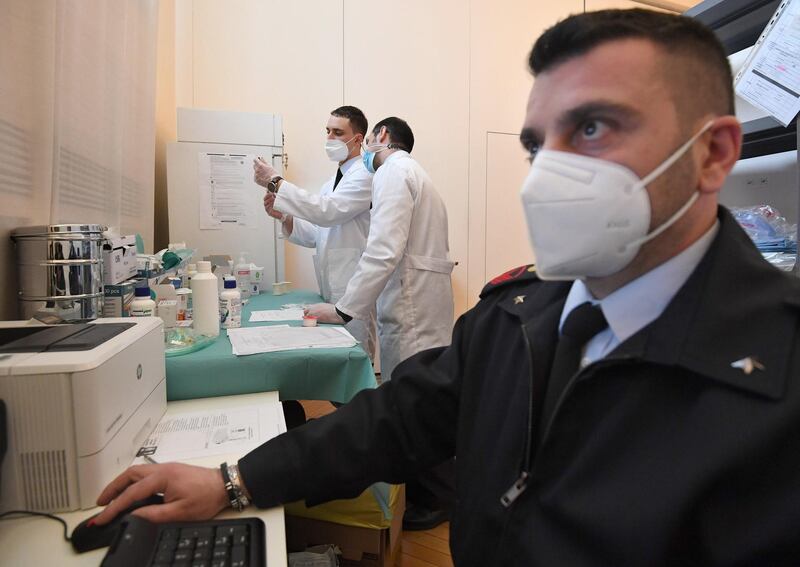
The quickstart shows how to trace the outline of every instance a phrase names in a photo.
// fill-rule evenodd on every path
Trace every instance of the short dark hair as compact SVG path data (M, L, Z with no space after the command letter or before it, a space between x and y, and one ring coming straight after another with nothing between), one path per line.
M406 121L396 117L387 117L376 124L373 129L373 134L377 135L380 131L382 127L385 127L391 140L392 147L404 150L410 153L414 145L414 136L410 127Z
M347 118L349 121L355 133L359 133L363 136L366 136L368 129L368 121L364 114L359 108L352 106L341 106L330 112L332 116Z
M684 113L713 112L721 115L734 113L734 102L732 73L724 48L711 29L690 17L636 8L628 10L604 10L579 14L568 17L545 31L536 41L530 54L528 64L534 77L574 57L579 56L606 42L625 39L643 39L651 41L666 54L678 58L680 67L665 66L666 81L676 89L676 102L681 101L679 111ZM682 81L675 80L680 72Z

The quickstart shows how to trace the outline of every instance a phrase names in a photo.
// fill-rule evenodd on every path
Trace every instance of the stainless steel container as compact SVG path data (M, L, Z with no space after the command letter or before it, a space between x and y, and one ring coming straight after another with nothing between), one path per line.
M21 317L26 319L37 315L55 315L69 322L96 319L102 315L103 295L102 234L106 227L95 224L61 224L21 227L12 231L11 237L15 244L18 272L18 294Z

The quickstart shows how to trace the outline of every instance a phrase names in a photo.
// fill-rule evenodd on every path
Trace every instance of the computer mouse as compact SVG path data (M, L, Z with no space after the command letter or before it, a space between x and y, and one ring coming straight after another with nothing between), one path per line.
M104 525L88 525L98 514L92 516L83 521L74 528L70 540L73 548L76 552L81 553L103 547L109 546L113 540L120 526L123 517L140 507L164 503L163 496L156 494L144 499L136 501L128 508L122 511L110 522Z

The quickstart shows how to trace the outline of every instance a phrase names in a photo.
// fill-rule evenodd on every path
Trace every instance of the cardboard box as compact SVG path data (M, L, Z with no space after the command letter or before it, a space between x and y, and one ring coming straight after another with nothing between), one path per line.
M103 245L103 278L104 284L109 285L117 284L129 279L137 276L137 260L135 235L127 236L115 236L107 239Z
M353 526L311 518L291 515L288 511L285 516L286 524L287 550L291 552L302 551L311 546L322 544L333 544L339 547L342 553L341 567L393 567L399 555L402 531L402 520L405 509L405 491L403 486L392 507L392 519L390 527L379 529Z
M134 290L137 280L128 280L117 284L108 284L104 285L104 294L103 317L126 317L130 316L130 305L134 298Z

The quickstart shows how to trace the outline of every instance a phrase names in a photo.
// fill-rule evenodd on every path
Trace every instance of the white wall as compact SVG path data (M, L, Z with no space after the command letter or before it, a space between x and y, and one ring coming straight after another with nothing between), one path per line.
M225 2L210 0L166 0L175 2L175 98L178 106L279 113L283 116L289 162L286 178L314 191L334 172L323 151L324 126L330 111L343 103L362 108L372 123L391 114L408 120L416 136L415 158L427 169L446 203L449 217L451 255L458 264L453 274L457 314L474 304L485 281L500 272L532 260L517 195L528 165L517 140L532 79L527 70L527 56L534 41L543 30L571 13L604 7L635 5L629 0L553 0L534 2L519 0L408 0L401 5L353 0L240 0ZM286 245L286 275L297 287L316 288L309 251Z

